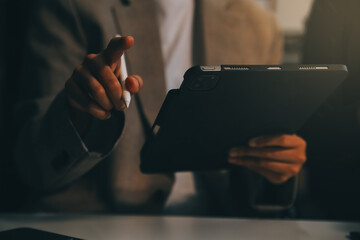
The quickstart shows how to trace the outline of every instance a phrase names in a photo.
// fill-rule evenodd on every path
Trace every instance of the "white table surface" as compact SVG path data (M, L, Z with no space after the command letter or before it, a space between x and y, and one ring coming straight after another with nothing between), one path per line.
M162 217L107 215L62 215L38 214L36 215L0 215L0 231L21 227L30 227L89 240L140 239L173 240L199 240L203 239L210 240L214 239L221 240L226 239L263 240L301 240L305 239L344 240L350 231L360 231L360 223L340 222L304 221L282 220L257 220L229 218L208 218L186 217Z

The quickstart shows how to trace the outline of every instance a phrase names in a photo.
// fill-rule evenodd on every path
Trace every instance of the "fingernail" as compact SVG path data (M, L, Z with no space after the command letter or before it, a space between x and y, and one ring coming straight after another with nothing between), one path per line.
M108 112L105 117L106 120L111 118L111 114L112 113Z
M125 109L126 107L126 105L123 99L121 106L122 109Z

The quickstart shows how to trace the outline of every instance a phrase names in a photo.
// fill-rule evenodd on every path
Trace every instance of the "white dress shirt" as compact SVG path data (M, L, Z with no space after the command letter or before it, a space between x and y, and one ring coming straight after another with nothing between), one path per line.
M194 5L194 0L156 0L161 41L162 50L164 62L166 86L167 90L179 88L183 79L183 75L188 68L192 66L192 53L193 31ZM187 212L187 209L182 209L183 206L187 206L189 205L188 201L194 198L196 193L195 191L193 175L191 172L185 172L183 173L176 173L175 177L176 177L175 183L165 208L165 213Z

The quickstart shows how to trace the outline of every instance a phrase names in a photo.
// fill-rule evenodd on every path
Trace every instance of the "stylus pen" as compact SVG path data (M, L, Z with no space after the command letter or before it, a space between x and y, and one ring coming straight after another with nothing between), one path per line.
M130 103L131 99L131 95L128 89L127 89L125 81L128 76L126 64L125 57L125 53L123 53L123 55L121 57L121 63L120 68L121 72L120 75L120 82L123 89L123 93L122 95L123 101L124 101L127 108L129 108ZM122 37L118 34L116 34L115 37Z

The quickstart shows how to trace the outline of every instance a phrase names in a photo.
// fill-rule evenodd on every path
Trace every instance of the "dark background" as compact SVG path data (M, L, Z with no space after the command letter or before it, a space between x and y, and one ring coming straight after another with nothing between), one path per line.
M27 11L30 6L31 1L19 0L15 1L9 0L0 0L0 190L1 194L0 201L0 211L13 211L21 199L26 193L24 189L16 179L14 170L12 166L11 157L14 139L14 134L12 121L13 105L16 100L13 93L16 91L16 79L18 78L21 67L23 47L22 39L26 33L27 23Z

